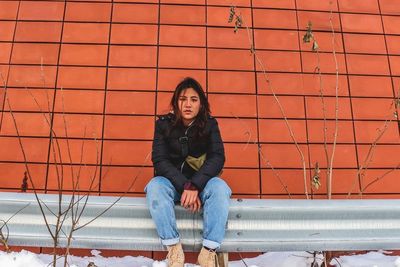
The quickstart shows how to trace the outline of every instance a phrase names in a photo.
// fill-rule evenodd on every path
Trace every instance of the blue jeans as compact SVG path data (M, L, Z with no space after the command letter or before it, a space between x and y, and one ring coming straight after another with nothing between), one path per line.
M158 176L152 179L147 185L145 189L147 201L151 215L156 225L157 231L163 245L169 246L178 243L180 239L177 227L174 208L176 202L180 200L181 194L178 193L170 181L166 177ZM226 224L228 216L231 190L227 184L221 178L215 177L208 181L204 189L199 196L202 203L204 221L203 226L203 245L211 249L215 249L219 247L224 237Z

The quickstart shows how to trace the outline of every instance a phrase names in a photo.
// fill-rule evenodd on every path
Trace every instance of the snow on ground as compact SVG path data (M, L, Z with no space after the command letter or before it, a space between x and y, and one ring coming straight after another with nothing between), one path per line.
M400 256L390 256L386 255L382 252L370 252L365 254L345 256L341 256L338 261L332 260L330 264L340 267L396 267L400 267Z
M241 261L233 261L229 263L229 267L243 267L247 265L249 267L310 267L312 262L311 254L306 252L269 252L254 258L244 259L246 265ZM101 256L101 252L93 249L91 257L79 257L71 256L69 259L69 267L87 267L89 263L93 263L98 267L168 267L164 261L159 262L149 258L139 256L139 257L126 256L124 257L110 257L106 258ZM343 267L400 267L400 256L389 256L381 252L371 252L359 255L341 256L337 261L332 260L330 264ZM47 267L52 260L52 256L47 254L37 254L23 250L20 252L13 252L7 253L0 250L0 267ZM58 266L63 266L63 259L59 259ZM185 267L195 267L196 265L186 263Z

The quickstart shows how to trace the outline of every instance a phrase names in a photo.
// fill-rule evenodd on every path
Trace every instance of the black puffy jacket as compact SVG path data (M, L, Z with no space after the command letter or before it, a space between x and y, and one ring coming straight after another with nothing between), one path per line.
M219 129L216 119L210 116L206 124L206 136L203 138L195 138L195 128L190 126L188 127L176 127L172 128L172 120L174 115L170 113L166 115L160 116L155 125L155 130L152 149L152 160L155 169L156 175L163 176L170 180L178 192L183 192L185 183L189 181L201 192L204 188L209 180L219 174L223 167L225 160L224 148ZM206 160L200 169L196 171L189 166L185 161L187 155L198 157L206 152ZM187 142L187 146L183 145L182 140Z

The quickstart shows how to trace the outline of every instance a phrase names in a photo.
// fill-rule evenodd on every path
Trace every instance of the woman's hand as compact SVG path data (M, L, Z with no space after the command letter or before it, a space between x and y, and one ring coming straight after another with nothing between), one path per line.
M188 208L195 203L198 197L198 191L196 190L184 190L182 194L180 202L181 202L181 206L182 206L187 209Z
M199 211L202 205L201 201L199 197L197 197L195 202L191 205L189 206L189 210L194 213Z

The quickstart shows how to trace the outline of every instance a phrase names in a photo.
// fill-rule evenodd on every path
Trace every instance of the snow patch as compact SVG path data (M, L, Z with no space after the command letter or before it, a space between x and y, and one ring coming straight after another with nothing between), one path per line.
M254 258L246 258L242 260L229 262L229 267L309 267L313 261L313 254L306 252L269 252ZM167 267L166 261L156 261L152 259L140 256L136 257L129 256L121 257L105 257L101 256L101 251L95 250L91 251L92 256L86 257L80 257L72 256L68 258L68 263L70 267L87 267L90 262L94 263L98 267ZM342 256L336 260L332 260L331 264L338 267L400 267L400 257L385 255L386 251L380 251L376 252L370 252L365 254ZM13 252L7 253L0 250L0 267L46 267L53 261L53 256L46 254L37 254L24 250L17 252ZM57 259L57 267L64 267L64 258ZM198 267L197 265L191 264L185 264L185 267ZM322 259L318 259L318 263L322 264Z
M382 253L382 251L377 252L369 252L365 254L354 255L346 256L341 256L337 260L332 260L329 264L339 267L339 266L344 267L400 267L400 257L396 256L389 256Z
M398 257L395 261L395 265L396 267L400 267L400 257Z
M152 265L152 267L167 267L167 263L164 261L154 261Z

